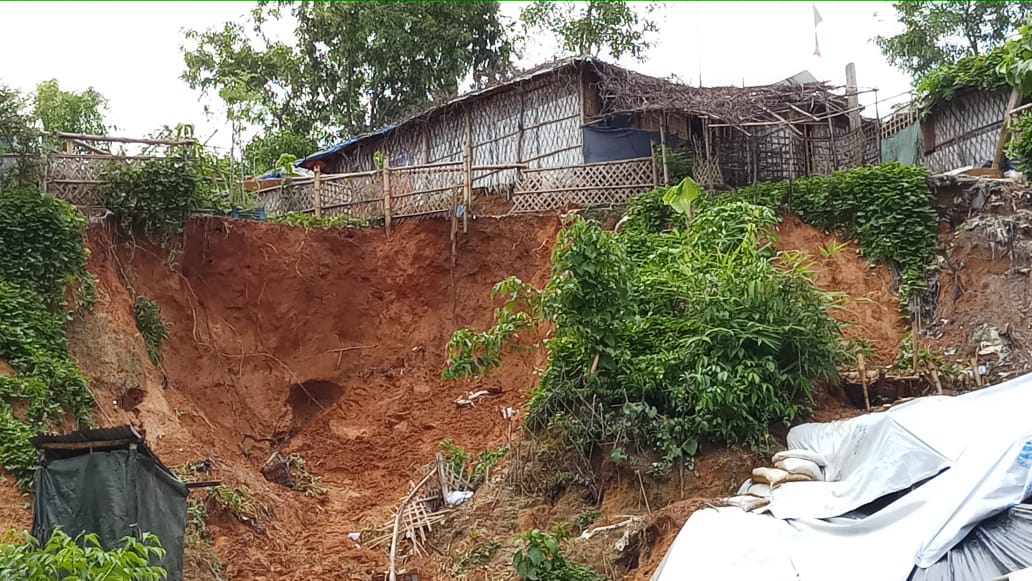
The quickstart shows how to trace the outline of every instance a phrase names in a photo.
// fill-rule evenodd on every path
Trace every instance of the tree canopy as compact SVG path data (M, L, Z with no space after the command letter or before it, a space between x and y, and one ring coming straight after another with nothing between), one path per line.
M657 26L650 18L641 16L638 11L622 1L593 0L585 2L558 2L550 0L536 0L521 12L520 19L528 33L543 30L554 34L560 41L564 50L575 55L597 57L605 53L617 60L627 54L641 61L651 46L650 35L657 31ZM650 14L654 8L653 3L644 4L644 14Z
M219 97L228 107L230 115L270 132L287 131L298 136L317 139L366 131L430 104L434 98L455 93L465 77L479 83L505 72L510 64L511 48L507 27L500 16L498 2L449 3L367 2L263 3L250 14L252 33L236 22L202 32L186 31L187 46L183 47L185 70L182 77L191 87ZM291 40L273 40L268 33L272 24L290 17L296 23Z
M43 131L50 133L63 132L102 135L107 131L104 113L108 105L108 100L91 86L82 92L66 91L61 89L56 79L51 79L37 84L32 105L33 113L39 120Z
M890 63L914 77L919 77L937 66L954 62L963 57L982 54L1003 42L1032 11L1032 3L1013 1L972 1L954 0L950 1L910 0L893 3L898 18L905 28L901 33L888 37L878 36L874 40Z

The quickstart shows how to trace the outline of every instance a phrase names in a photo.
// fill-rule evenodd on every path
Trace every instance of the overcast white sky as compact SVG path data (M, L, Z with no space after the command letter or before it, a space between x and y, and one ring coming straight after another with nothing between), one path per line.
M248 2L5 2L0 2L0 53L6 56L0 64L0 82L29 91L41 80L56 78L64 89L80 90L93 86L110 100L109 119L120 135L141 136L166 124L195 123L201 140L211 137L211 145L228 146L231 133L221 117L205 118L201 98L178 78L183 68L180 50L183 28L205 29L228 20L241 20L253 4ZM621 63L647 74L665 77L674 74L686 82L697 85L700 74L704 85L763 84L780 80L807 68L819 79L843 85L845 63L856 62L860 87L878 87L881 99L909 90L909 79L886 64L870 37L894 32L899 27L889 2L816 2L823 21L817 29L822 57L814 57L814 24L812 2L691 2L665 3L654 16L661 30L645 64L628 61ZM552 58L554 46L529 46L522 65ZM503 13L515 18L523 2L503 2ZM866 95L862 102L871 103L873 95ZM874 116L873 107L864 114Z

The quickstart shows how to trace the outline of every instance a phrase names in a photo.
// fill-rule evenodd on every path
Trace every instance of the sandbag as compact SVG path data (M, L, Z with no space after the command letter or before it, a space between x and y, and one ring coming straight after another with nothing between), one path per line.
M772 461L775 465L779 462L786 459L791 458L806 460L815 463L818 467L823 467L827 465L823 455L807 450L796 449L777 452L773 457Z
M736 493L736 495L742 495L747 494L749 490L754 484L751 479L746 479L740 487Z
M756 483L764 483L773 488L779 485L787 479L789 475L787 471L776 468L759 467L761 468L755 468L752 472L752 480Z
M820 481L824 480L823 470L815 463L809 460L791 457L786 457L776 462L775 467L786 471L793 475L803 475L807 476L806 480Z
M741 495L732 497L721 499L730 506L734 506L746 512L750 512L763 507L769 504L770 500L766 498L762 498L750 495Z
M765 498L769 498L771 495L771 488L768 484L760 483L756 483L749 486L745 493L751 495Z

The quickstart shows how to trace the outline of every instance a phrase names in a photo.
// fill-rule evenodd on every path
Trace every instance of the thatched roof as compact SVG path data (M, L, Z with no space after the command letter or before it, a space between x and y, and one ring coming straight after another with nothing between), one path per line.
M597 75L599 92L602 99L602 114L610 114L649 111L677 111L734 125L742 123L762 121L779 121L778 116L793 119L824 113L841 112L846 108L845 98L831 92L832 87L825 83L799 83L787 81L768 85L745 87L694 87L674 81L650 76L592 59L587 64Z

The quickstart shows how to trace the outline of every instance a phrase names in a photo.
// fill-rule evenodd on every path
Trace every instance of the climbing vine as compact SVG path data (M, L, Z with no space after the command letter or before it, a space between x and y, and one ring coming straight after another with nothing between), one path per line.
M345 214L326 216L316 216L312 214L301 212L289 212L284 214L271 217L268 221L272 222L304 227L309 229L314 228L352 228L367 227L373 225L370 220L355 217Z
M962 58L952 63L947 63L929 71L917 80L916 87L919 102L926 111L938 103L949 101L961 90L968 89L991 91L1007 86L1007 81L1000 69L1000 65L1004 61L1008 51L1007 45L1004 44L988 52Z
M161 349L163 340L168 337L167 327L162 319L157 305L152 299L139 295L134 301L132 307L136 325L142 336L150 359L155 365L160 364L162 359Z
M750 185L709 201L718 204L743 200L773 208L788 207L806 223L826 231L836 231L858 242L865 257L874 262L892 260L899 266L900 280L899 295L904 302L927 291L927 270L932 264L935 256L937 229L937 217L932 205L926 170L920 166L904 165L893 162L875 166L863 166L837 172L830 176L815 176L784 182L763 182Z
M87 253L81 230L87 221L67 203L34 190L22 188L0 191L0 266L0 358L14 370L13 374L0 374L0 464L15 476L20 487L27 490L31 485L36 455L27 438L69 413L81 424L89 424L93 401L87 380L67 351L64 328L68 316L66 296L67 288L78 289L75 295L78 308L88 308L92 303L94 279L86 270Z
M771 423L791 421L809 406L811 381L834 374L840 339L838 324L827 315L837 298L815 287L798 254L776 253L771 244L776 217L771 209L742 202L704 207L689 221L681 214L668 225L653 198L633 200L627 225L620 233L607 232L595 223L579 219L562 230L553 251L551 280L540 289L510 278L495 289L506 301L496 312L497 325L485 331L459 330L448 345L446 377L478 375L499 364L504 348L542 319L554 327L545 344L549 352L548 363L532 395L527 426L536 430L556 430L586 454L602 446L616 463L633 451L655 451L665 463L691 460L702 442L736 445L763 442Z
M1007 147L1007 155L1016 162L1018 169L1027 174L1032 173L1032 113L1025 112L1019 116L1016 124L1013 128L1013 136Z
M184 157L148 159L133 165L111 163L102 169L99 178L104 204L126 230L159 240L180 232L192 211L204 205L203 191L196 163Z

